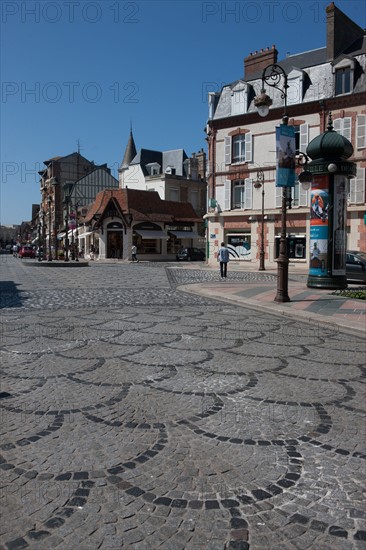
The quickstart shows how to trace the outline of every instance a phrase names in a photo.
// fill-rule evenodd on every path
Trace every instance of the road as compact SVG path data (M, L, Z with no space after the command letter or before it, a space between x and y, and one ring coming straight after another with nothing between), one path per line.
M95 263L83 269L35 267L10 256L2 257L1 261L1 369L2 377L0 405L2 424L0 452L2 515L0 549L109 550L123 548L140 550L309 549L360 549L366 547L365 510L363 495L365 472L365 340L325 327L304 325L288 316L276 317L264 312L182 292L176 285L195 282L195 270L158 264Z

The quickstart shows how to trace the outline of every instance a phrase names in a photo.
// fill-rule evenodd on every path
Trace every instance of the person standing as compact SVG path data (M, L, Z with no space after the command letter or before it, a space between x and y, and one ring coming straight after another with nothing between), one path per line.
M220 274L222 279L226 279L227 277L227 265L229 261L229 251L224 242L222 242L220 248L218 252L218 260L220 263Z
M137 249L136 245L132 245L131 250L132 258L132 262L139 262L139 260L137 258Z

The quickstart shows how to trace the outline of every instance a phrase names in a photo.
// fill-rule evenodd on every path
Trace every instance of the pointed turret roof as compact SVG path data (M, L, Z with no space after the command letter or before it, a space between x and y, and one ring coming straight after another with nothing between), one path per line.
M137 153L132 131L132 127L130 130L130 134L128 142L126 147L124 156L121 164L119 169L122 170L126 169L129 165Z

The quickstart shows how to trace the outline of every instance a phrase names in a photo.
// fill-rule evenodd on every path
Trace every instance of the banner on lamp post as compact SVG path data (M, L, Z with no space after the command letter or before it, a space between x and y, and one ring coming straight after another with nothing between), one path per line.
M282 124L276 128L276 187L295 187L295 157L296 153L295 132L295 127Z

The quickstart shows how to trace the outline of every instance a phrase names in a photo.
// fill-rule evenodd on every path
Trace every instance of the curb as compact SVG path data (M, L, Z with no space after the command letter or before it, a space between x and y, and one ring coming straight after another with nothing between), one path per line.
M196 295L202 296L228 304L231 303L241 307L257 311L264 311L276 317L282 318L286 316L309 325L320 325L329 327L336 333L341 332L343 333L365 337L366 328L361 328L358 324L348 321L345 325L339 320L331 320L324 316L315 314L311 316L307 313L299 310L295 310L282 306L278 304L274 305L267 304L246 298L245 301L238 297L229 295L224 297L213 293L211 289L191 288L195 285L183 285L176 288L180 291Z

